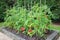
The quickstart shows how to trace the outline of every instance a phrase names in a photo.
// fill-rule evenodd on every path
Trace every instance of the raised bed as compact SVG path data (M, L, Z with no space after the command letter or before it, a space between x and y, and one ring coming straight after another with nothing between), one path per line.
M37 39L33 37L34 38L28 37L27 36L22 34L23 33L18 34L17 35L13 29L13 31L7 30L9 29L2 28L1 31L2 32L14 40L37 40ZM58 40L56 39L60 36L59 35L58 31L52 31L52 33L47 36L46 39L41 39L41 38L38 40Z

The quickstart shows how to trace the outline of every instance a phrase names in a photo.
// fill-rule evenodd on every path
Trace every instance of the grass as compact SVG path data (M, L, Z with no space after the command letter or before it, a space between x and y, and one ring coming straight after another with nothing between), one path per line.
M54 25L52 24L51 28L52 30L56 30L60 31L60 25Z
M58 30L60 31L60 26L56 27L53 27L53 29Z
M3 21L1 24L0 22L0 27L4 26L3 25Z

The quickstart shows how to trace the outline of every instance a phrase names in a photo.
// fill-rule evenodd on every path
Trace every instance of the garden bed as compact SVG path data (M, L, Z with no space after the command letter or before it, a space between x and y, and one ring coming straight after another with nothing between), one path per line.
M8 29L10 28L2 28L1 31L2 32L8 36L15 40L57 40L57 39L59 36L58 32L56 31L51 31L50 33L46 34L47 36L45 38L37 37L36 36L30 37L26 35L25 35L22 33L16 34L16 31L14 30ZM38 39L38 38L39 38L40 39Z

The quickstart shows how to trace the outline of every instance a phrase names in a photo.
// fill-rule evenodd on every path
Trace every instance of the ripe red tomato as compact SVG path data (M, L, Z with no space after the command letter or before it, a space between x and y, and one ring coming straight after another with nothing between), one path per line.
M20 28L21 31L25 31L25 28L23 27Z
M29 29L28 32L32 32L32 29Z

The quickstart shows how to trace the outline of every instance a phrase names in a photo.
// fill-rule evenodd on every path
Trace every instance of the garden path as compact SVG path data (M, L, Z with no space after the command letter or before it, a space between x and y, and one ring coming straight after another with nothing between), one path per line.
M60 36L59 38L56 40L60 40Z
M6 35L0 32L0 40L14 40L12 39ZM60 36L59 38L56 40L60 40Z
M0 40L14 40L12 39L6 35L0 32Z

